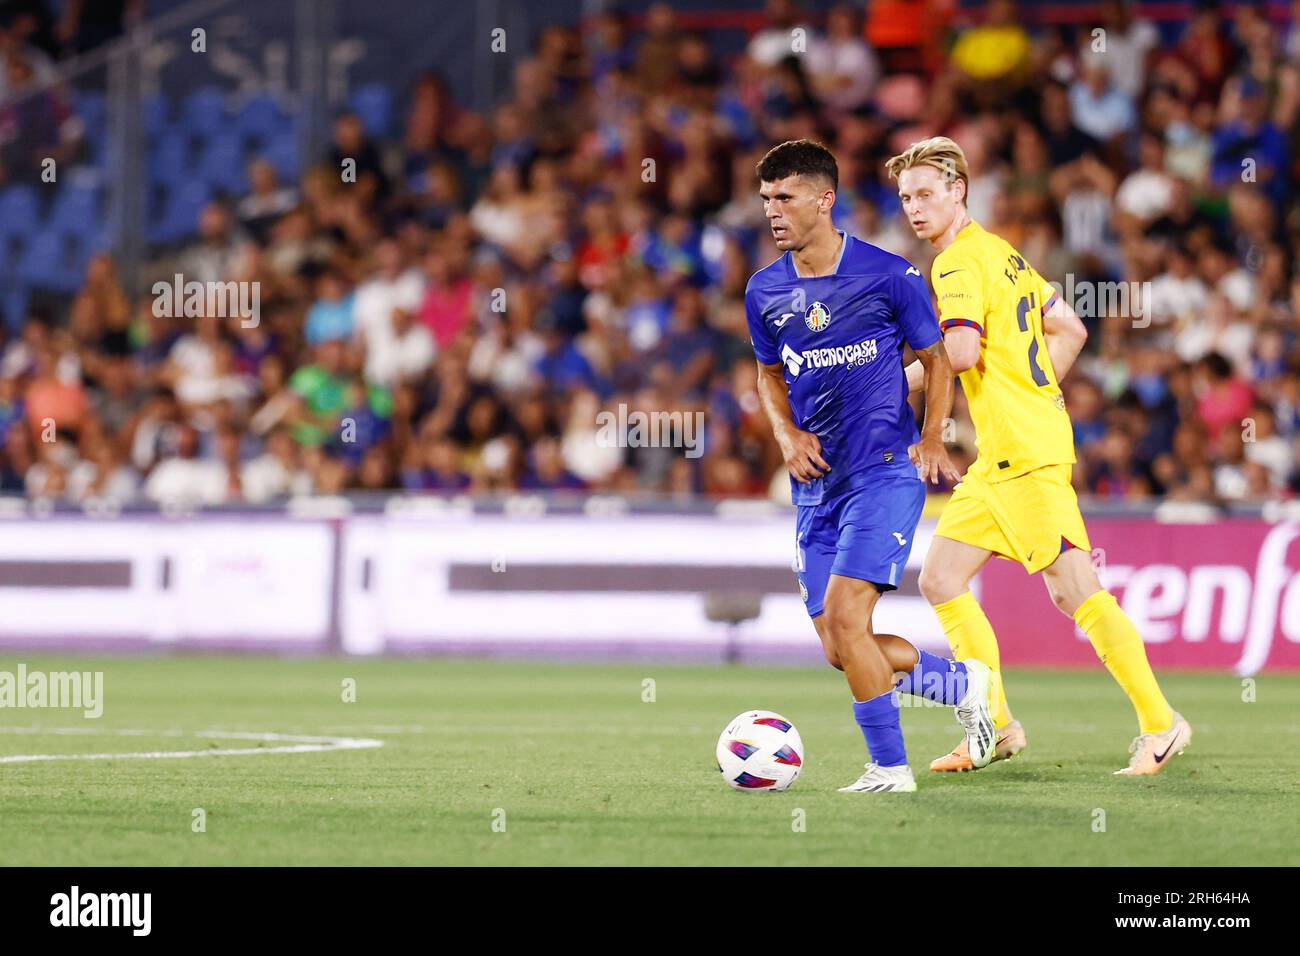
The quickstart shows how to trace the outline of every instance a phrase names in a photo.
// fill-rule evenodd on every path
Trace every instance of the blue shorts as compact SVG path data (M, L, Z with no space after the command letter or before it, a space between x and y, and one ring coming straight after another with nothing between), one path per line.
M825 593L831 574L869 581L882 592L898 588L924 504L926 492L924 482L916 478L901 477L886 479L818 504L798 507L796 522L797 549L794 567L810 618L823 614Z

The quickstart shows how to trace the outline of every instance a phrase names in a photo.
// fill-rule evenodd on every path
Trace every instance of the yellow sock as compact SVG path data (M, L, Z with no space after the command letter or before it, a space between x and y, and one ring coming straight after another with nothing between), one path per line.
M993 715L996 727L1000 729L1012 721L1000 672L1000 656L995 634L983 610L969 590L957 597L933 607L957 661L975 657L989 666L993 674L995 704Z
M1137 714L1141 733L1163 732L1172 725L1173 712L1161 691L1149 664L1142 639L1134 625L1108 591L1101 590L1087 598L1072 616L1077 624L1089 638L1099 658L1132 702Z

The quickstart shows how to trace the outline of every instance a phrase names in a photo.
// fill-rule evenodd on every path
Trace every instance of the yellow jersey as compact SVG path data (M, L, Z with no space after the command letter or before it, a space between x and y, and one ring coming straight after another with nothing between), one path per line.
M932 266L932 283L937 296L941 329L966 326L979 330L981 353L976 366L959 374L976 431L977 459L968 472L972 477L994 482L1013 478L1044 466L1075 462L1072 427L1046 346L1042 315L1050 308L1057 293L1010 244L972 221L960 230L952 244L937 255Z

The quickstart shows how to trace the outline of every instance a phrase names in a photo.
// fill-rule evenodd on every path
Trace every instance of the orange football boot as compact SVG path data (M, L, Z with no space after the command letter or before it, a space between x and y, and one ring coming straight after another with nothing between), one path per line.
M1019 754L1025 749L1027 742L1025 732L1017 719L999 730L994 755L991 762L1009 759ZM967 772L975 769L969 755L967 740L963 740L951 753L936 759L930 765L930 770L936 772Z
M1128 767L1114 772L1115 775L1154 775L1164 768L1172 755L1182 753L1191 740L1192 730L1189 723L1175 711L1173 725L1166 732L1141 734L1134 740L1130 748L1130 761Z

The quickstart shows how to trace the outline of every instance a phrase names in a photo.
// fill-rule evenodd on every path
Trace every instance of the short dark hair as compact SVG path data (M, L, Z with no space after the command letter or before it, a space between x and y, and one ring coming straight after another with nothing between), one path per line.
M821 144L808 139L784 142L770 149L757 165L756 170L760 180L770 182L793 175L816 176L823 177L829 181L832 189L838 189L838 165L832 152Z
M1229 379L1232 374L1232 367L1227 358L1217 351L1208 352L1201 360L1208 374L1217 381L1223 381Z

